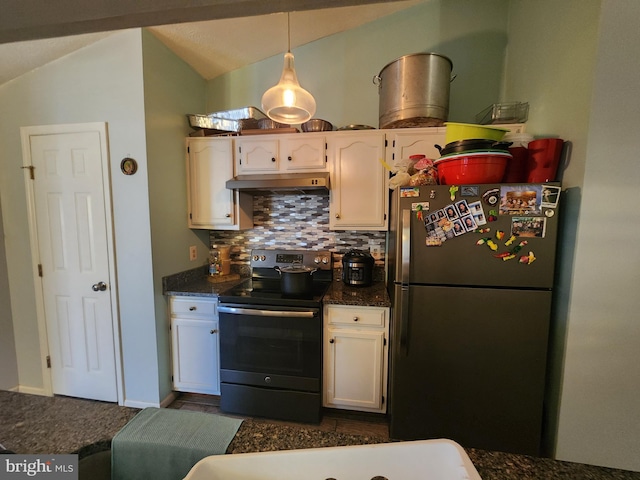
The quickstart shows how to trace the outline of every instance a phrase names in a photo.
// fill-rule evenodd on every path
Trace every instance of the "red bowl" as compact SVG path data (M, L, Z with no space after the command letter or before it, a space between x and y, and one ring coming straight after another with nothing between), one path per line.
M503 152L486 152L482 153L456 154L442 157L434 162L437 168L438 173L439 183L445 185L477 184L498 183L502 181L506 170L507 162L512 158L511 154Z

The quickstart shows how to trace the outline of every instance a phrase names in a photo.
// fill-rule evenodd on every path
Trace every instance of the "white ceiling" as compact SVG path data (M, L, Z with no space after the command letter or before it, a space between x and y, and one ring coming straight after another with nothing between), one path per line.
M286 51L287 47L287 13L274 14L149 27L152 33L207 80L236 69ZM290 13L291 33L291 48L311 42L330 35L345 31L418 4L425 0L406 0L393 2L294 12ZM111 32L101 32L48 39L0 44L0 85L18 77L23 74L75 51L108 36Z

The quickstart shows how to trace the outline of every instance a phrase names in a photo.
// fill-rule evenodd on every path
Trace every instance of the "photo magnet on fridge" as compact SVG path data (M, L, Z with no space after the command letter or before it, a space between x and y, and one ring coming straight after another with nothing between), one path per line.
M501 187L500 196L500 214L517 215L537 215L541 214L542 185L510 185Z
M487 222L482 205L480 201L476 201L468 204L468 206L470 211L473 216L475 222L478 226L487 224Z
M542 197L541 206L544 208L556 208L558 204L559 196L560 198L561 187L546 185L542 185Z
M454 220L458 218L459 216L457 211L453 204L449 205L444 208L446 216L449 220Z
M512 217L511 234L520 237L531 237L544 238L546 231L546 224L547 218L543 217Z
M456 208L459 215L461 217L466 215L469 214L469 207L466 201L467 200L462 200L455 203Z

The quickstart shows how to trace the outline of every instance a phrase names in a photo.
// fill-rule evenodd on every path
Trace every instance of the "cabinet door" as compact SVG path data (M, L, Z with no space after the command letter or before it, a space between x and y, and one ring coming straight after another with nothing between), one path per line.
M430 128L403 130L395 132L387 133L388 144L387 151L387 164L392 165L403 159L407 159L412 155L422 154L431 159L438 159L440 156L440 152L434 145L445 146L445 139L446 127L434 127Z
M219 374L219 346L218 321L178 317L174 317L171 322L172 330L173 382L175 390L188 392L220 395Z
M240 138L236 141L237 149L237 155L236 170L238 174L265 173L274 173L278 171L279 167L279 139L272 136L267 137L261 136L246 138Z
M380 330L363 331L335 328L327 328L325 342L325 407L338 406L349 409L371 411L380 411L382 407L383 362L384 332Z
M281 170L289 172L327 171L326 141L326 137L321 134L300 135L296 134L283 137L281 141L281 151L282 155Z
M354 132L338 133L332 136L329 143L333 165L332 183L330 193L330 230L386 230L388 223L388 173L380 162L385 159L385 134L377 131L368 133Z
M189 138L187 142L187 179L188 201L188 227L196 229L229 230L236 230L252 228L253 224L253 199L251 195L226 188L226 181L233 177L233 142L231 138Z

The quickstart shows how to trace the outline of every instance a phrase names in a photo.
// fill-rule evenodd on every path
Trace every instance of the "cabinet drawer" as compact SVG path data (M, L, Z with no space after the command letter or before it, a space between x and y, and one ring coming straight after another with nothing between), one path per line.
M216 317L217 299L206 299L199 297L171 297L171 315L180 315L185 314L212 317Z
M328 306L327 307L327 319L328 324L333 325L368 326L381 327L385 327L386 315L387 309L383 308L375 307Z

